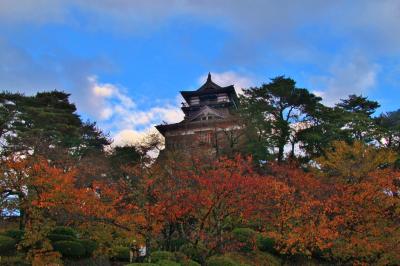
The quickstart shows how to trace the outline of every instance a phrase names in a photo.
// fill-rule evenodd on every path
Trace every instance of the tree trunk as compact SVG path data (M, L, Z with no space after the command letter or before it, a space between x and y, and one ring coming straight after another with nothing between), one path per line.
M278 152L278 161L279 163L283 161L284 149L284 143L282 146L282 143L279 143Z
M152 240L151 233L148 232L146 235L145 245L146 249L146 255L148 262L151 262L151 248Z

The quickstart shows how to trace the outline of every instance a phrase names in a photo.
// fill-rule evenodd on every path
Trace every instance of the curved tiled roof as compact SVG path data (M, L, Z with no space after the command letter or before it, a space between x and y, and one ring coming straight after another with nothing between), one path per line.
M226 93L230 94L232 93L236 94L235 91L234 86L232 85L224 87L222 87L212 81L211 76L209 72L207 80L200 88L195 91L182 91L180 92L183 97L186 101L189 101L190 97L197 96L199 96L214 93Z

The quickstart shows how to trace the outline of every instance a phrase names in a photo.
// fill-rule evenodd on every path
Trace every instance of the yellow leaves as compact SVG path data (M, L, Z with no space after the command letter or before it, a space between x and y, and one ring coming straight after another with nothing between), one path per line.
M332 177L339 178L342 182L349 183L357 183L367 178L372 172L376 171L379 167L391 164L396 160L396 154L390 150L367 145L361 142L357 141L350 145L343 141L336 141L332 143L333 149L325 152L325 156L316 159L317 163L319 164L325 175Z

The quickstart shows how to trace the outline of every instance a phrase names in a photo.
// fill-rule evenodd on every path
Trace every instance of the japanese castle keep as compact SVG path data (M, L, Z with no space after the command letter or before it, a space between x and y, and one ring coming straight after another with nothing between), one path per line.
M233 85L222 87L213 82L209 72L207 80L200 88L194 91L182 91L180 92L185 101L181 108L185 115L183 121L178 123L157 125L156 128L165 138L165 151L177 151L190 152L196 149L206 150L214 154L218 154L224 151L232 150L238 141L240 128L235 112L238 108L238 98Z

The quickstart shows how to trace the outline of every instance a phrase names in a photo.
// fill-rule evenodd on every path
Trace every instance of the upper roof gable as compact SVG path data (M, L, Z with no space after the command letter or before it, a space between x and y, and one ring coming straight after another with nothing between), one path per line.
M184 99L188 102L190 97L195 96L199 96L207 94L219 93L223 93L234 94L236 97L236 93L233 85L228 86L224 87L220 86L212 81L211 75L209 72L206 82L199 88L195 91L181 91L181 93Z
M199 111L192 116L191 116L189 120L192 121L198 118L203 116L207 116L212 115L222 119L226 116L217 110L208 106L203 106Z

